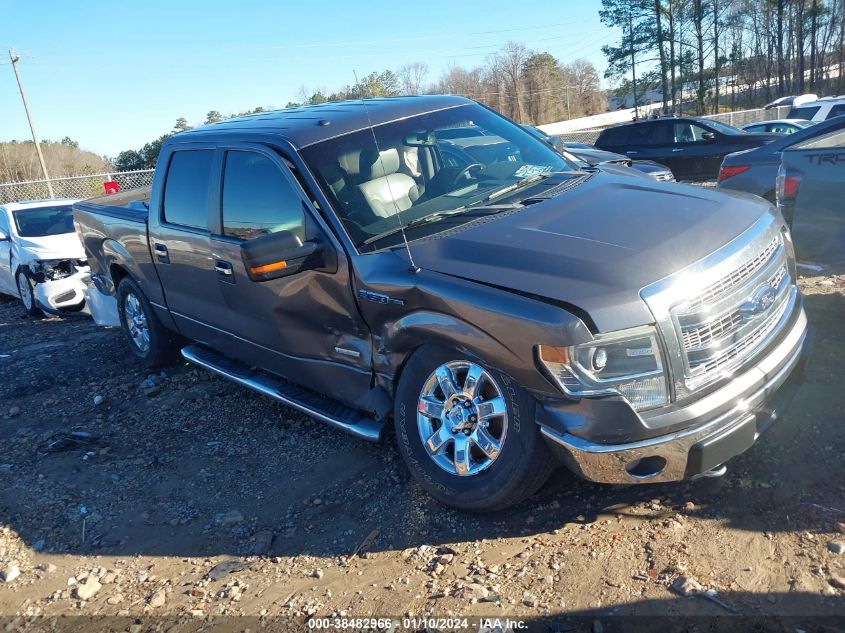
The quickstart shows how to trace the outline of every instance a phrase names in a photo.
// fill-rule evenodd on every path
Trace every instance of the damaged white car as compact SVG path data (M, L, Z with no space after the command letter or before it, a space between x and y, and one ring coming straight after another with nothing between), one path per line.
M0 293L19 297L27 313L34 316L44 311L52 314L83 311L85 305L85 282L89 275L89 269L85 254L73 225L72 204L77 200L67 199L48 199L0 205Z

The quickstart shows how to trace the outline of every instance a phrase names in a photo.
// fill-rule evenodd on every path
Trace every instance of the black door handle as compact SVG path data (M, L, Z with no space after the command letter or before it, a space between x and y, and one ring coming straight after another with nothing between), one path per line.
M153 247L157 258L159 263L166 264L170 263L169 255L167 247L163 244L159 243L155 243Z
M214 267L217 272L226 282L233 283L235 281L233 268L230 262L222 260L214 260Z

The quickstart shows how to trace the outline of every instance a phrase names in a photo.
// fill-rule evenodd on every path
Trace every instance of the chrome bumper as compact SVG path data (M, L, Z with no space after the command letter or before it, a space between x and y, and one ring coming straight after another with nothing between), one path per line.
M540 430L554 445L561 448L565 462L575 473L588 480L603 483L633 483L678 481L699 473L690 472L690 452L697 445L733 435L746 435L750 432L749 444L740 446L739 450L727 456L731 457L745 450L757 437L758 413L784 383L802 359L808 334L806 315L802 306L794 323L778 345L755 366L734 378L722 388L694 402L686 410L692 420L707 420L691 427L667 435L625 444L599 444L568 434L561 434L544 426ZM723 409L725 402L737 402L730 410L708 420L707 412ZM634 466L640 463L660 464L661 468L639 470ZM768 420L774 417L773 412L768 412Z

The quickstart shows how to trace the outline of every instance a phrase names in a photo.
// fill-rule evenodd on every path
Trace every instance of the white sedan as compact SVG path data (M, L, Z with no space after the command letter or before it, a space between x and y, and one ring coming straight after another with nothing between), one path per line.
M42 312L55 313L81 311L85 305L85 281L89 273L86 255L73 227L72 204L77 200L65 199L48 199L0 205L0 293L19 297L27 313L34 316Z

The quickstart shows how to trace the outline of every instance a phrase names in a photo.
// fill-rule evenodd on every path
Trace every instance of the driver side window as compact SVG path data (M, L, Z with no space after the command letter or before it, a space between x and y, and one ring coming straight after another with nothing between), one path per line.
M304 242L304 213L302 199L291 182L271 159L257 152L234 150L227 152L223 181L222 210L222 231L225 236L246 240L281 231L291 231Z
M705 139L704 135L708 131L703 128L695 124L683 122L685 123L674 123L675 143L694 143L703 142Z

